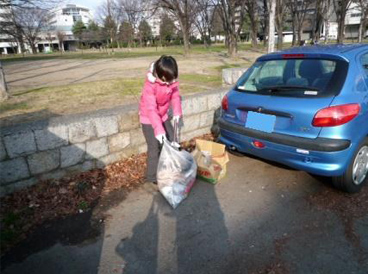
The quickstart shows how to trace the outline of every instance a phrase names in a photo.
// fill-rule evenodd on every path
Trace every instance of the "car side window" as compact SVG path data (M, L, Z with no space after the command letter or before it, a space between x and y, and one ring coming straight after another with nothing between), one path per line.
M365 75L368 79L368 52L364 54L363 54L361 58L361 63L365 72Z
M368 85L368 52L367 52L363 54L360 59L360 65L362 66L364 73L364 77L362 80L361 84L358 83L357 89L363 91L367 91ZM365 86L364 84L365 81Z

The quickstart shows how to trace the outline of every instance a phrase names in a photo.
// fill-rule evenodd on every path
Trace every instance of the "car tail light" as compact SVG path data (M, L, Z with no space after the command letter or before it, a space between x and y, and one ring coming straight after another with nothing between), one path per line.
M259 148L264 148L266 146L263 142L255 140L252 142L252 143L254 147Z
M317 112L313 120L312 125L316 127L329 127L338 126L346 123L350 121L356 117L359 113L361 108L359 104L346 104L344 105L334 106L323 109Z
M221 105L223 110L227 111L228 109L228 97L229 96L225 95L222 100L222 104Z
M303 54L283 54L282 57L284 59L290 59L299 58L303 58L306 56Z

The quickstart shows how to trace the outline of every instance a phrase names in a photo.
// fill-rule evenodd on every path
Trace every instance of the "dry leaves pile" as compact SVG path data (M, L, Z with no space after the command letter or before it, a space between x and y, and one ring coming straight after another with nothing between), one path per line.
M141 185L144 180L144 174L146 166L146 154L141 154L120 161L108 166L104 169L98 169L82 173L72 177L66 177L59 180L45 181L26 189L7 196L0 199L1 241L1 253L8 249L9 247L25 238L28 233L39 225L46 221L79 213L93 208L101 198L115 190L131 191ZM182 147L189 151L193 150L195 146L195 138L190 141L182 143ZM213 140L212 135L208 134L197 138Z

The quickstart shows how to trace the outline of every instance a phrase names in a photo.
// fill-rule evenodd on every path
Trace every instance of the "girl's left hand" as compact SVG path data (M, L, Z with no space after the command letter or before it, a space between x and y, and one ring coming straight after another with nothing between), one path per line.
M180 119L180 115L176 115L178 116L173 116L174 123L175 122L177 122L178 123Z

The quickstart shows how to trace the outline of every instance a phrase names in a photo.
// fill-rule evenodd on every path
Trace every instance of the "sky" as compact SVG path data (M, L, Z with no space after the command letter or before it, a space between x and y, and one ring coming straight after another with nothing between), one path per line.
M72 4L78 4L86 7L90 9L91 9L92 16L93 14L94 16L97 7L104 1L102 0L67 0L67 3Z

